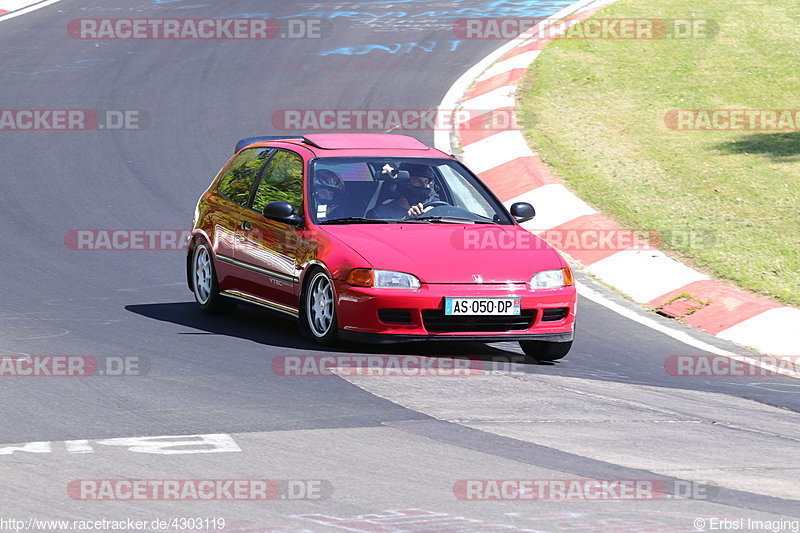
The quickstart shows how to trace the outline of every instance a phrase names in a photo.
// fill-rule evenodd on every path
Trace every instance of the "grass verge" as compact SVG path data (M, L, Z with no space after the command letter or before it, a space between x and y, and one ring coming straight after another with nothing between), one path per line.
M559 39L550 44L527 72L519 93L518 112L528 143L581 198L628 228L660 230L667 235L706 234L712 239L665 239L664 250L706 273L790 305L800 305L800 131L690 131L670 129L664 117L670 109L800 109L800 3L796 0L769 0L745 2L730 0L622 0L598 13L594 18L710 19L720 28L712 38L641 40L595 40Z

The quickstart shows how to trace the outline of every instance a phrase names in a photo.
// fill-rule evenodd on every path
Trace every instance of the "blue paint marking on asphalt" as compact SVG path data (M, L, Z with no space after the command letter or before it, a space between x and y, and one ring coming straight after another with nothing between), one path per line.
M297 13L289 15L275 16L276 19L309 18L323 19L324 18L332 19L339 18L368 18L377 19L390 17L395 18L401 18L405 17L409 14L405 12L389 12L381 14L377 13L358 11L336 11L332 12L322 11L310 11L312 12ZM223 18L270 18L270 13L246 13L237 13Z
M537 0L494 0L487 2L476 2L472 0L453 0L449 2L440 2L444 6L459 6L468 2L472 5L453 9L431 10L418 13L410 13L406 11L397 11L377 12L376 10L364 11L356 8L363 7L395 6L399 4L418 4L431 5L431 0L372 0L374 1L355 2L351 5L356 9L331 11L319 10L280 16L276 18L357 18L379 19L384 18L411 18L430 17L440 19L454 19L470 17L532 17L545 16L555 13L561 8L573 4L575 0L551 0L547 1ZM270 18L270 13L244 13L231 14L230 18ZM185 0L153 0L157 2L165 3Z
M442 50L451 52L456 51L459 45L463 41L457 40L445 41L441 47L442 43L431 41L420 43L413 42L407 43L393 43L389 45L376 44L372 44L352 46L338 48L321 52L318 54L323 56L332 55L365 55L375 51L379 51L386 52L390 54L409 53L416 51L421 51L426 53L430 53L438 50Z
M368 0L360 2L355 2L344 4L351 9L330 11L318 10L272 17L268 12L245 12L233 14L227 18L276 18L280 19L303 18L364 20L380 24L382 19L393 21L418 21L422 19L430 19L434 21L492 17L519 18L545 17L551 15L566 6L573 4L575 0L451 0L447 2L433 2L429 0ZM321 56L337 55L356 56L366 55L373 52L393 54L400 54L416 52L456 51L462 42L457 40L437 41L394 43L378 43L341 47L319 52ZM395 10L401 3L409 7L420 5L429 9L418 13ZM162 2L180 1L182 0L154 0ZM386 6L386 11L381 10L381 6ZM439 5L443 9L436 9Z

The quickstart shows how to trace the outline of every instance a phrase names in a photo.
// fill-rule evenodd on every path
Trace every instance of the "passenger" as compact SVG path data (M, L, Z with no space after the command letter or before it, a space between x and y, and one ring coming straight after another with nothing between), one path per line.
M331 219L337 217L336 212L343 200L344 194L344 183L336 173L327 169L320 169L315 171L313 181L313 211L318 219Z

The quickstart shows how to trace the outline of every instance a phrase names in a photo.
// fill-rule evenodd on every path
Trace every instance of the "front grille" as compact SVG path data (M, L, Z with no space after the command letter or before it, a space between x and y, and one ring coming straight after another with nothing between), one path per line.
M522 310L520 315L486 316L468 316L462 315L448 316L444 314L443 310L422 310L422 316L425 329L430 332L499 332L525 330L530 328L535 316L536 310Z
M378 316L381 321L387 323L411 323L412 321L410 311L409 309L378 309Z
M569 308L552 308L543 310L541 321L543 322L554 321L559 321L564 319L567 315L569 311Z

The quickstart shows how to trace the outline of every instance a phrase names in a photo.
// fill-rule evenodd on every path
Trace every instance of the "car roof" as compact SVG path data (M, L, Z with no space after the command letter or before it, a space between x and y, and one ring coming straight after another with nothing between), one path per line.
M300 146L312 152L318 157L355 156L380 156L417 157L435 158L444 157L448 158L452 157L423 143L417 139L407 135L379 133L318 133L294 136L276 136L250 137L240 140L236 145L236 154L245 147L260 146L274 146L289 145Z

